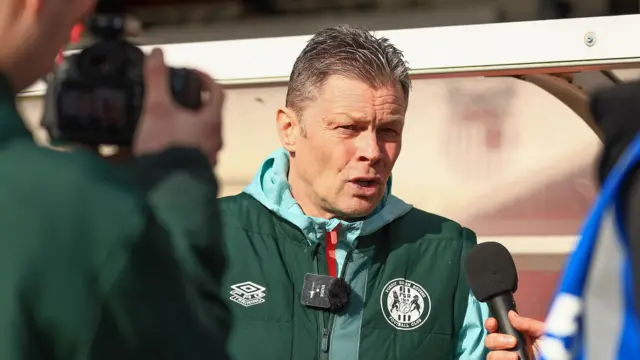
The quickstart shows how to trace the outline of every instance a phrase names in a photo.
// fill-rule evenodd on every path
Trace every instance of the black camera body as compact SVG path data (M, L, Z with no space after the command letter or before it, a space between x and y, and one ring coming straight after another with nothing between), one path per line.
M93 45L79 52L66 57L56 70L47 80L48 85L45 97L45 110L42 124L47 130L53 143L78 143L91 146L106 145L128 146L132 143L135 131L142 111L145 88L143 73L144 52L124 39L123 32L124 16L117 14L95 14L91 31L98 39ZM198 74L188 69L170 68L169 72L171 92L176 103L188 109L197 109L201 106L202 84Z

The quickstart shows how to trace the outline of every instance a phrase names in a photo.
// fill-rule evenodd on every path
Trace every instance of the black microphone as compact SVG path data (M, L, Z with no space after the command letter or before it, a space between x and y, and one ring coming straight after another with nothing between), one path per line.
M530 360L525 348L526 342L524 336L513 328L508 318L508 313L511 309L517 312L513 294L517 291L518 279L516 268L510 252L502 245L496 242L486 242L478 245L469 252L465 260L465 269L468 282L471 289L477 300L487 304L493 317L497 319L500 333L511 335L517 339L517 346L510 351L516 352L521 360Z

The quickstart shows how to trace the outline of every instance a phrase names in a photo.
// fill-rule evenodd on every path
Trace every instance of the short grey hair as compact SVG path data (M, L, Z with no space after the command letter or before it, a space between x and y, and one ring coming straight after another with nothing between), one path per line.
M403 53L398 49L386 38L382 37L378 38L365 29L346 25L340 25L319 31L310 39L296 60L290 78L286 100L286 106L292 109L300 116L302 109L307 102L314 100L320 88L331 75L340 75L360 80L373 87L377 87L392 84L399 84L404 94L405 102L408 102L409 92L411 88L411 83L408 64L404 59Z

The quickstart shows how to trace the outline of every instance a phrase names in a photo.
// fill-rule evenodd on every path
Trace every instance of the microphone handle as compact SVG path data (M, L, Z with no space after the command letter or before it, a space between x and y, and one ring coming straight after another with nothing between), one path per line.
M526 341L523 335L515 329L512 326L508 318L508 312L511 310L516 311L515 301L512 293L503 293L487 301L488 306L492 316L497 320L499 327L499 332L505 334L513 336L517 339L517 346L510 351L516 352L519 356L520 360L531 360L526 351Z

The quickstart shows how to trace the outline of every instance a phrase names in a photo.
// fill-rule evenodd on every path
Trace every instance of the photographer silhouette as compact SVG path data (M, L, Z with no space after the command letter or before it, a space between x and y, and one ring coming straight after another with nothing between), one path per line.
M208 97L197 110L187 110L173 103L169 87L169 71L159 50L140 60L140 73L149 89L141 96L137 126L131 134L132 157L128 167L116 166L84 148L62 153L36 144L16 110L14 95L53 69L56 55L67 39L71 29L88 14L96 3L92 0L1 0L0 5L0 142L0 289L0 360L51 359L227 359L226 344L230 316L219 294L219 284L226 264L220 246L217 204L217 185L211 170L221 145L220 125L223 96L220 87L207 75L194 71ZM95 92L80 92L59 102L82 119L97 109L109 120L125 120L118 111L111 113L106 108L95 108L90 103Z

